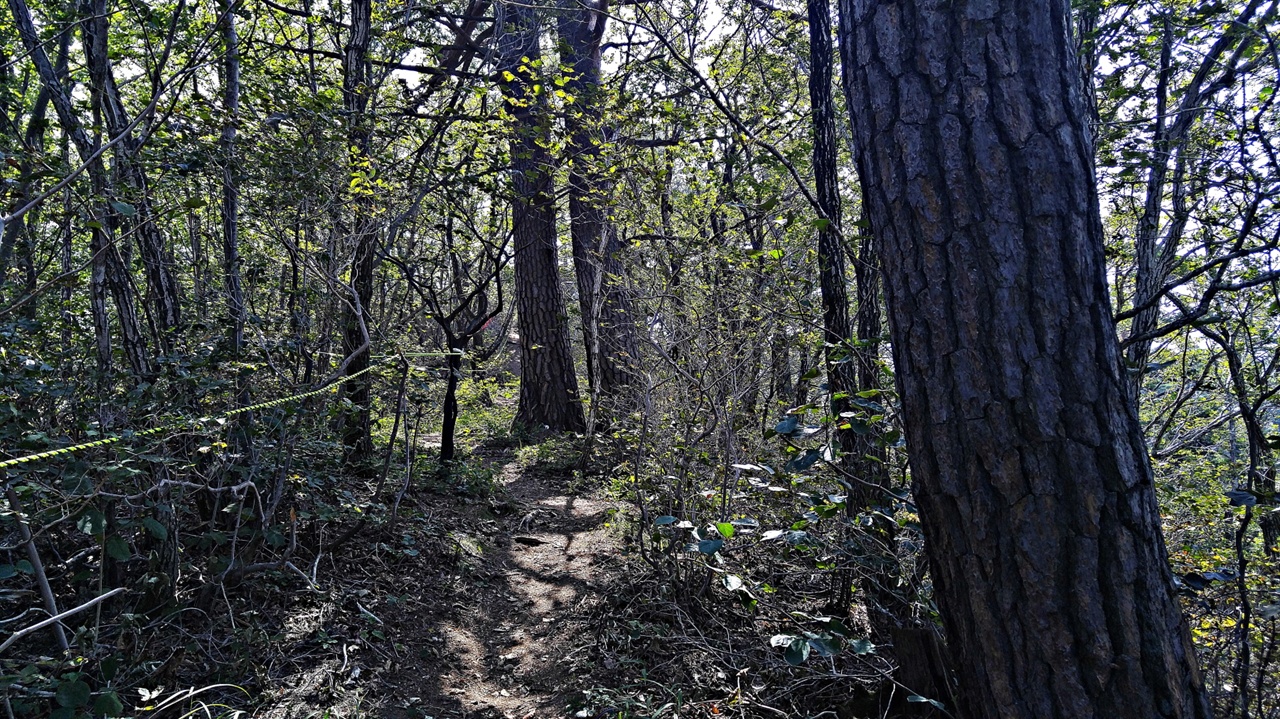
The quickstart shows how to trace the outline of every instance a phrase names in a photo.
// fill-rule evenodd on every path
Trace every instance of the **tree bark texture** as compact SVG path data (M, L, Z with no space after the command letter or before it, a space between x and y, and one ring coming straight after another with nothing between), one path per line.
M574 97L574 102L566 108L566 123L571 161L568 180L572 246L587 361L588 377L594 397L617 398L634 380L632 366L638 350L630 317L631 301L621 282L620 244L614 224L609 220L611 184L606 168L602 166L601 145L607 141L607 128L603 125L602 68L601 42L606 24L606 2L570 4L561 11L558 24L562 64L573 69L564 89Z
M121 215L119 220L135 230L143 261L149 298L159 330L158 343L167 350L172 350L173 334L181 328L180 293L165 239L156 220L156 213L152 205L148 179L137 157L141 146L128 128L132 121L119 94L108 53L109 15L106 0L86 0L82 27L93 100L101 115L106 130L112 138L126 136L115 148L117 174L132 191L126 197L133 208L129 216Z
M112 343L106 300L108 292L113 298L120 327L122 349L134 375L139 378L150 378L153 374L150 356L141 327L123 262L113 236L113 212L106 200L110 191L106 168L100 157L94 157L98 144L89 136L74 109L68 91L63 85L62 75L50 62L35 28L29 9L23 0L8 0L8 4L24 46L37 70L42 85L48 92L63 131L75 146L82 161L88 164L87 170L94 196L101 202L94 210L97 226L91 228L90 251L93 257L90 279L90 305L95 328L98 368L105 376L112 368Z
M351 200L352 243L354 247L350 276L351 296L344 298L342 317L343 354L354 358L347 365L346 375L359 374L369 366L371 355L369 328L372 324L371 308L377 237L377 226L373 217L372 188L357 182ZM354 0L351 4L351 30L343 61L343 86L344 108L348 114L348 142L352 177L370 174L371 125L367 116L372 89L372 66L369 60L372 16L372 0ZM346 463L367 471L373 468L368 463L373 451L370 418L371 378L366 374L344 385L345 396L355 407L345 418L342 430Z
M807 0L810 52L809 90L813 127L813 163L816 195L823 217L818 220L817 255L823 315L825 368L827 375L831 414L838 418L851 407L850 399L857 390L856 365L851 361L850 344L853 334L849 311L844 258L840 226L841 204L839 193L837 127L832 85L833 59L832 27L828 0ZM836 439L844 455L843 463L847 468L856 461L857 441L852 428L837 419Z
M959 676L966 716L1020 718L1208 717L1210 710L1172 582L1144 439L1126 391L1104 277L1103 238L1093 171L1091 132L1072 40L1068 0L849 0L850 22L852 117L871 224L879 244L915 493L926 535L934 588Z
M540 9L521 4L501 3L498 72L507 111L512 117L510 148L513 197L512 220L517 311L519 323L521 363L521 384L515 424L532 429L544 427L554 431L584 431L585 423L570 346L567 316L559 276L552 158L548 150L550 123L545 86L535 89L540 57Z

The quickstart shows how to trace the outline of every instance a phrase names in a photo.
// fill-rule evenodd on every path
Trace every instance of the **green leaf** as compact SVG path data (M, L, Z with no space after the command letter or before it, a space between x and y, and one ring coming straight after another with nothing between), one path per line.
M105 530L105 518L100 511L95 508L88 508L81 516L77 522L77 526L83 533L95 536L103 534Z
M840 642L837 638L824 635L820 635L811 637L807 640L808 645L821 656L826 657L834 656L839 653L841 649Z
M829 219L823 218L819 218L812 221L813 227L820 232L826 230L830 226L831 222Z
M142 519L142 523L149 533L159 540L164 541L168 540L168 531L166 527L155 519L150 517L146 517Z
M732 538L735 532L735 528L730 522L720 522L715 525L719 533L726 539Z
M795 637L791 642L787 648L784 656L787 663L793 666L799 666L808 658L811 648L809 641L800 637Z
M195 198L190 198L184 201L184 206L191 209L199 209L204 207L208 204L203 198L193 197Z
M655 526L663 526L673 524L679 520L675 517L670 515L664 515L656 518L654 521Z
M778 423L774 429L777 434L789 435L795 432L798 427L799 418L795 415L790 415Z
M112 691L101 694L94 703L93 708L93 714L111 717L118 717L124 715L124 707L122 702L116 693Z
M9 564L0 565L0 580L7 579L17 575L19 570L13 565Z
M124 202L116 201L111 201L110 204L118 213L126 217L133 218L136 214L136 210L133 205Z
M105 545L106 554L111 558L117 561L127 561L132 557L132 553L128 544L123 538L117 535L113 535L106 538Z
M857 655L863 655L874 652L875 646L873 643L866 639L860 639L850 642L849 646Z
M696 543L696 550L703 554L710 555L714 554L722 548L724 544L724 540L702 540Z
M80 707L88 704L91 696L91 690L87 684L78 680L60 683L55 694L55 700L61 707Z

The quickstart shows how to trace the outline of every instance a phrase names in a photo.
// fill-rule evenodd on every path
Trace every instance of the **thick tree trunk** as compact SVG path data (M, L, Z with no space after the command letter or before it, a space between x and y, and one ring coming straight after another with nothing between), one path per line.
M371 305L373 293L377 231L374 223L372 189L364 184L357 184L352 199L352 242L354 246L351 274L351 297L344 298L342 326L343 355L355 357L347 366L347 375L359 373L369 366L371 355L369 328L372 324ZM348 141L352 176L369 175L371 127L367 113L372 92L371 65L368 58L371 32L372 0L354 0L351 4L351 32L344 56L344 107L348 113ZM344 385L346 396L355 407L345 418L342 429L346 464L362 471L371 471L372 443L370 431L370 400L371 378L366 374Z
M850 29L853 124L872 228L879 242L916 498L924 526L934 586L969 716L1007 719L1057 717L1208 717L1210 710L1171 578L1144 440L1123 381L1104 276L1103 241L1092 163L1092 144L1065 0L909 0L894 3L851 0Z
M621 282L622 263L619 256L620 246L615 228L609 218L611 183L606 168L602 167L601 147L608 133L603 125L602 68L601 43L606 23L606 3L572 3L560 12L559 25L562 64L573 68L565 89L575 100L566 109L566 125L571 160L569 178L569 206L573 255L586 353L588 374L593 400L617 398L632 384L637 346L630 318L631 302Z
M521 386L515 424L530 429L545 427L554 431L583 431L586 425L570 348L568 323L558 269L552 158L546 148L549 143L549 115L544 84L535 92L535 78L541 56L539 44L540 28L539 9L520 4L502 3L498 4L500 26L498 71L508 112L512 115L512 136L510 140L511 170L514 196L512 212L516 297L520 336Z

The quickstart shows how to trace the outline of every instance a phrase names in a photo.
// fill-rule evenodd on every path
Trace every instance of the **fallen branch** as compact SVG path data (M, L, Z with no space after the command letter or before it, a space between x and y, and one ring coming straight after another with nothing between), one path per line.
M109 598L126 591L124 587L119 587L97 597L81 605L58 614L14 633L0 645L1 653L19 639L75 614L95 606Z

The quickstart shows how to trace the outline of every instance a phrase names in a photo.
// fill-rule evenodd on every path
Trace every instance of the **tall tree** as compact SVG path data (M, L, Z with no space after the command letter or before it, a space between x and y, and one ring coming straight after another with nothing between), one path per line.
M119 183L112 183L113 194L119 190L118 184L128 187L127 202L113 205L118 212L120 224L135 231L141 253L147 286L160 346L171 350L173 337L182 325L179 288L172 270L173 263L153 205L151 184L140 158L141 142L134 130L135 123L124 103L115 78L109 45L110 21L107 0L83 0L82 5L82 31L94 109L112 139L119 139L114 152L116 160L115 170Z
M85 165L96 202L90 227L92 261L90 279L90 304L95 330L98 370L105 375L112 369L111 331L106 299L108 292L114 301L124 355L135 377L150 378L153 372L150 355L138 316L127 271L116 243L118 213L109 201L110 181L96 143L90 136L76 113L69 94L58 71L49 60L35 27L29 8L23 0L9 0L9 6L25 49L30 55L44 89L48 92L63 131L71 140Z
M879 243L915 493L926 535L935 592L956 661L966 715L977 717L1207 717L1211 713L1171 577L1145 444L1124 380L1105 282L1102 227L1093 170L1092 141L1072 39L1068 0L909 0L895 3L855 0L842 42L851 44L852 119L871 225Z
M831 400L830 413L837 418L849 409L851 396L857 391L856 366L851 362L849 350L853 333L850 319L843 246L840 227L841 203L839 194L838 157L835 104L832 90L833 54L831 17L827 0L807 0L807 7L810 47L809 91L813 126L813 167L817 199L823 216L817 220L817 255L823 314L824 357ZM845 458L845 466L852 466L858 459L856 434L850 425L837 422L836 436Z
M1161 305L1168 290L1165 285L1184 255L1183 235L1191 215L1188 209L1188 138L1205 111L1212 106L1214 97L1231 87L1248 58L1248 51L1264 37L1250 27L1263 0L1250 0L1235 18L1225 23L1225 31L1208 49L1184 86L1173 87L1175 26L1167 8L1151 21L1160 25L1159 63L1154 92L1155 113L1150 130L1150 147L1146 155L1148 166L1142 213L1134 233L1135 289L1132 307L1118 316L1130 320L1125 349L1131 398L1136 402L1154 339L1163 333L1158 327ZM1277 4L1272 2L1259 24L1265 26L1277 13ZM1171 111L1170 102L1182 98Z
M600 398L617 398L634 380L633 364L638 352L630 314L631 302L621 281L622 266L617 228L610 218L611 180L600 149L608 142L609 130L603 122L602 52L601 43L606 28L607 1L571 3L561 10L558 26L562 63L570 72L565 88L572 100L566 109L566 131L570 156L569 201L572 247L587 362L587 374L594 403Z
M351 236L354 252L351 265L349 295L343 298L342 338L343 354L348 360L346 374L350 376L365 370L371 361L371 338L369 333L378 226L373 216L372 188L365 182L372 174L370 153L372 137L372 125L367 115L373 89L372 66L369 55L372 27L372 0L354 0L351 4L350 33L343 57L343 97L347 118L348 167L351 177L352 199ZM345 392L353 407L344 420L343 439L347 464L365 468L372 451L369 408L371 379L365 374L345 385Z
M513 197L512 210L516 306L520 337L521 383L515 424L534 429L544 426L553 431L584 431L585 418L578 394L578 385L570 347L568 321L558 267L553 161L548 148L550 141L550 115L545 84L539 81L541 70L541 10L526 3L498 3L498 75L511 125L509 147Z
M241 88L239 46L233 0L222 0L219 7L222 14L223 66L223 100L226 113L222 136L223 163L222 174L223 270L228 309L231 321L228 333L230 349L234 358L240 361L244 346L244 332L247 315L241 280L239 237L239 169L236 144L240 111L240 92ZM245 455L252 451L248 435L250 413L244 413L237 418L237 429L234 435L239 453ZM238 370L236 383L237 401L242 407L249 404L248 380L243 371Z

